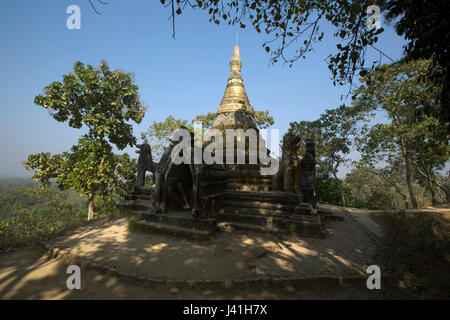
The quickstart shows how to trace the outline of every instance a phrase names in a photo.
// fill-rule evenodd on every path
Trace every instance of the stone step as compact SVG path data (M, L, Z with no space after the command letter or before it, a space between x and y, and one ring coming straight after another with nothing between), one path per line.
M163 234L167 234L179 237L186 238L194 240L210 240L215 234L214 232L207 230L196 230L173 225L166 224L147 221L148 220L139 220L137 221L131 221L129 225L130 230L135 231L143 231L151 233Z
M125 200L121 202L116 206L120 209L138 211L151 212L153 209L153 205L151 201L137 200Z
M205 219L193 218L189 216L181 216L171 213L163 214L143 213L143 217L146 221L171 225L177 226L194 230L205 230L214 231L217 227L217 223L216 219Z
M294 210L278 209L270 209L250 207L236 207L228 206L228 202L227 204L223 205L216 209L216 212L220 214L222 213L243 214L248 214L266 217L276 215L289 215L294 214Z
M125 195L125 200L140 200L149 201L153 200L153 195L142 195L129 194Z
M209 179L214 178L222 179L226 178L231 179L241 179L243 178L257 180L261 180L269 182L272 182L272 178L271 176L261 175L259 169L257 170L242 170L230 171L212 170L206 173L206 177Z
M236 205L232 205L228 202L224 202L226 203L222 203L219 209L215 209L220 213L226 211L234 213L242 213L247 214L245 213L268 216L269 215L278 215L282 214L287 215L296 214L307 215L311 215L311 208L306 206L297 206L276 208L272 208L256 207L246 206L246 204Z
M238 164L228 165L216 165L208 166L206 173L209 177L209 174L216 176L223 175L228 176L232 176L245 174L247 176L263 177L267 178L270 176L261 175L261 168L266 166L259 164Z
M220 222L218 225L219 228L228 229L228 226L232 226L230 227L240 230L247 230L261 232L278 232L283 231L285 230L280 230L276 228L269 228L262 226L258 225L250 224L235 222Z
M239 181L246 180L250 181L259 182L272 183L272 177L270 176L266 176L258 174L251 174L244 172L233 172L235 173L230 173L230 174L227 178L232 181Z
M250 201L267 202L297 205L301 202L301 195L298 194L275 191L225 191L223 195L223 200L234 200L244 202Z
M268 202L256 201L252 200L246 201L242 201L229 199L225 199L221 204L225 207L250 208L266 209L279 210L284 210L292 212L294 212L295 205L293 204L288 204Z
M207 170L226 171L247 170L259 170L260 167L265 165L257 164L229 164L223 163L225 164L216 164L208 165Z
M265 217L260 215L242 214L236 214L227 212L218 215L219 224L223 222L237 223L247 225L255 226L255 229L262 228L276 232L282 230L289 233L293 233L312 236L323 237L322 224L319 216L311 216L299 215L287 217L283 216L276 217L272 216Z
M267 225L276 224L281 221L288 222L292 220L293 222L302 221L307 221L311 219L294 218L292 215L282 214L265 215L248 213L236 213L228 210L224 210L224 212L217 215L217 219L220 221L234 221L253 224L262 225Z
M225 186L225 191L257 191L255 192L262 191L270 191L271 187L270 185L258 184L237 183L236 183L227 183Z
M133 190L132 194L137 195L150 195L154 194L156 190L154 186L135 186L133 189Z

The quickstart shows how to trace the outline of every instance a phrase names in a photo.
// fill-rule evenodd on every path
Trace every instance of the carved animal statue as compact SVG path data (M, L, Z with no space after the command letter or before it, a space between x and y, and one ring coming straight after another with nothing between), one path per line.
M315 147L313 139L306 139L305 142L306 148L306 152L304 156L300 162L300 183L301 191L303 195L303 201L311 203L315 206L316 197L315 194Z
M299 177L300 179L300 162L297 153L299 148L301 144L301 138L293 134L287 133L283 139L282 152L282 156L280 164L278 173L274 176L273 181L273 190L282 191L300 192Z
M136 148L140 149L135 152L139 154L138 161L138 172L137 185L140 186L144 186L145 182L145 175L146 171L149 171L153 173L155 172L155 166L153 162L152 157L151 148L149 144L145 143L141 144L138 144Z
M164 191L166 187L166 182L164 178L164 172L166 168L170 161L171 153L175 145L174 141L171 139L168 147L164 148L164 151L161 157L159 163L154 164L155 170L154 169L155 184L156 190L155 194L154 213L160 213L165 211L165 205L164 201L165 195Z

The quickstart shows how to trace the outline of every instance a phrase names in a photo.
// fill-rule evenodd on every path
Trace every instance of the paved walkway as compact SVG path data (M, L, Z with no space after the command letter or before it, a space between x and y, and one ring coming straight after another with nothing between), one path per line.
M151 279L174 281L237 281L260 278L310 279L367 278L365 271L368 265L381 264L378 244L363 225L347 213L336 211L336 215L343 217L343 221L325 220L326 232L325 239L290 237L236 230L232 232L222 233L211 241L198 242L147 233L129 232L127 228L128 218L123 218L110 221L103 220L77 230L71 234L52 239L48 243L57 248L70 250L70 254L93 264L100 265L124 274Z

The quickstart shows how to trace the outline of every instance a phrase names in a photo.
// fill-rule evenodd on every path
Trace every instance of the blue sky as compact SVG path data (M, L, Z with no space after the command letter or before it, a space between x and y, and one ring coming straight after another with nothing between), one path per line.
M85 131L73 129L53 119L44 108L33 105L34 97L53 81L58 81L71 70L74 62L79 61L97 66L102 58L107 60L113 69L119 68L134 72L141 98L149 108L142 124L134 126L134 132L137 137L154 121L161 121L170 115L183 119L192 119L198 114L216 111L224 92L229 70L229 63L238 30L243 65L242 69L246 90L252 105L256 110L269 110L275 120L274 128L280 129L281 135L286 131L291 121L315 120L324 110L339 106L341 95L348 93L348 87L334 87L330 78L330 73L324 60L331 52L335 52L335 42L330 31L325 37L305 59L298 62L291 68L282 64L270 65L270 57L262 47L265 37L251 28L241 29L235 26L209 24L207 13L189 10L176 17L176 40L172 39L172 27L169 9L163 7L158 0L108 0L109 4L95 6L103 13L97 16L91 8L87 0L41 0L37 1L15 0L2 0L0 4L0 37L1 41L0 62L0 126L2 158L0 162L0 177L24 176L28 174L21 163L29 154L41 152L58 153L69 149ZM381 36L377 46L394 59L401 58L404 40L396 35L390 27L382 23L386 30ZM66 8L73 3L81 7L81 30L70 30L66 28ZM333 30L324 26L324 32ZM377 56L372 52L369 57Z

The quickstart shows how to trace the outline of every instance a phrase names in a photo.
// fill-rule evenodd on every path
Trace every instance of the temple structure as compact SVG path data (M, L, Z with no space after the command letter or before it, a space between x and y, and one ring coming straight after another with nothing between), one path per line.
M132 227L154 231L160 231L195 238L209 238L222 229L240 229L275 232L285 232L313 236L322 236L322 224L320 216L315 209L314 182L315 155L313 142L290 134L284 136L281 160L271 158L256 124L254 113L245 90L241 70L242 65L239 46L235 45L230 63L230 72L224 94L212 125L212 131L222 133L223 150L223 160L208 165L203 159L200 163L194 161L196 147L202 152L213 142L208 140L197 145L192 132L185 142L173 139L158 163L147 164L145 159L152 159L151 155L145 154L144 150L151 150L149 146L139 145L140 153L139 185L125 199L119 206L123 210L128 210L137 214L139 218L132 222ZM172 158L173 152L180 153L182 143L191 143L191 160L177 165ZM147 169L153 172L155 179L155 186L144 186L142 176ZM279 165L276 174L262 174L263 168L267 168L274 160ZM306 147L306 152L300 159L297 152L303 143ZM240 134L230 137L226 133L229 128ZM233 148L232 158L226 156L228 148Z

